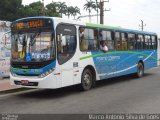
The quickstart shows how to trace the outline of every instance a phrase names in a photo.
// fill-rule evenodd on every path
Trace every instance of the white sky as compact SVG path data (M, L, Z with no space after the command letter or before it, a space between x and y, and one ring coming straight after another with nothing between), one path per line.
M107 9L111 8L111 11L106 11L104 16L104 24L111 26L120 26L124 28L135 29L139 30L140 29L139 24L141 24L141 20L143 20L146 25L144 28L145 31L156 32L160 37L160 6L160 0L110 0L109 4L107 1L105 4L105 8ZM60 1L61 2L67 2L65 3L69 6L78 6L81 10L81 15L88 15L88 14L84 9L83 11L83 6L86 2L86 0L44 0L45 5L52 2L52 1L56 2ZM40 0L23 0L23 4L27 4L38 1ZM97 23L97 17L92 17L92 21L93 23ZM89 22L89 18L81 18L81 21ZM96 14L96 12L93 12L93 14ZM96 1L101 1L99 0L98 0ZM65 17L63 18L68 18L66 17Z

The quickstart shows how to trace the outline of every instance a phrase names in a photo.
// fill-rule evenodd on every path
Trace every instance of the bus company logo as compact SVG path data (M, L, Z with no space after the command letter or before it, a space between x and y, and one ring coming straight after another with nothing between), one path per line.
M101 62L113 62L119 60L120 60L120 56L106 56L104 57L98 57L97 56L96 61Z

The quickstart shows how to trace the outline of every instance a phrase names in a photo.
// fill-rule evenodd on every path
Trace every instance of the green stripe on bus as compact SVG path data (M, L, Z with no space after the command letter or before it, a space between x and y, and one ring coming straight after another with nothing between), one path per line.
M107 54L121 54L126 53L133 54L137 54L145 56L148 56L149 54L142 53L129 51L118 51L114 52L108 52L99 54L91 55L83 57L80 58L80 60L88 59L89 58L101 56ZM155 57L151 56L150 57L150 58L157 60Z
M11 70L20 70L26 72L30 72L30 70L18 68L11 68Z
M86 23L86 26L94 27L103 28L112 28L121 29L118 27L109 26L98 24L90 23Z

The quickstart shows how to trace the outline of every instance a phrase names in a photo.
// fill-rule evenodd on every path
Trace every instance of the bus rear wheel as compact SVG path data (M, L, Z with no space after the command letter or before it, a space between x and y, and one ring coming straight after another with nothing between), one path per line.
M144 66L142 62L139 62L137 66L137 70L136 77L140 78L144 76Z
M81 81L81 89L85 91L86 91L92 88L94 81L94 77L91 70L89 69L85 69L82 74Z

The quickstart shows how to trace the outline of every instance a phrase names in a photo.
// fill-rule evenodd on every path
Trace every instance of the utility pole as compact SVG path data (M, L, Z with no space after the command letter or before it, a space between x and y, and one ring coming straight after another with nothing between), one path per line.
M142 20L141 21L141 25L138 26L140 26L142 31L143 31L145 26L147 25L143 23L145 22Z
M43 16L45 15L45 11L44 8L45 10L44 5L44 0L42 0L41 13L42 17Z
M105 9L104 11L104 4L105 2L109 2L109 0L107 1L101 0L99 1L101 2L97 2L97 0L96 1L96 3L98 7L98 3L99 3L100 15L100 24L104 24L104 12L106 11L110 11L112 9L107 10ZM97 14L98 14L98 13L97 12Z

